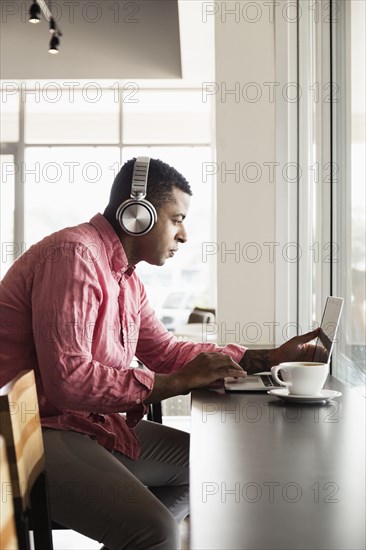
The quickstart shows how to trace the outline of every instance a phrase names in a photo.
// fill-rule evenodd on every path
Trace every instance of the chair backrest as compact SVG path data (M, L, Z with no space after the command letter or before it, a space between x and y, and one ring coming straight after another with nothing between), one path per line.
M10 471L13 487L16 512L19 505L24 512L29 506L30 492L35 481L44 469L44 451L34 373L33 371L22 371L12 380L0 389L0 431L6 441Z
M14 511L13 502L12 486L10 478L9 465L7 456L5 440L0 435L0 473L1 487L0 510L0 546L1 550L18 550L19 546L18 545L16 532Z
M191 313L190 314L188 320L188 324L199 323L210 323L215 322L215 310L211 309L207 309L195 307Z

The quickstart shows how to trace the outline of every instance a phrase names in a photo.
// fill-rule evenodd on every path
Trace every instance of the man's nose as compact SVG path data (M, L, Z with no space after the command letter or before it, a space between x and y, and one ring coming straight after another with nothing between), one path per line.
M176 240L181 243L185 243L186 242L188 238L186 230L184 225L183 223L179 225L179 230L176 237Z

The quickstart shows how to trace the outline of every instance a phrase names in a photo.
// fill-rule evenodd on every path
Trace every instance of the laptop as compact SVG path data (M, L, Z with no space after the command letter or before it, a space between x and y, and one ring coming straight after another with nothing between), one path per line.
M335 341L343 305L343 299L338 297L328 297L323 312L319 335L317 339L312 362L324 362L324 350L326 350L327 360L329 364ZM277 387L283 388L271 376L270 372L261 372L242 378L237 379L229 377L225 379L225 390L229 392L264 392Z

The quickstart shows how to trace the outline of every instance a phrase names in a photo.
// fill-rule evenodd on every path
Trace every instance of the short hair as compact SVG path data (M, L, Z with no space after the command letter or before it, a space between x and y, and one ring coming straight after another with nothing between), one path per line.
M145 198L153 204L157 210L165 203L173 200L173 192L174 186L191 196L192 192L190 185L184 177L174 168L158 159L150 159L147 187L147 193ZM125 163L115 178L111 190L109 202L106 211L114 215L121 203L130 198L133 170L136 159L135 157Z

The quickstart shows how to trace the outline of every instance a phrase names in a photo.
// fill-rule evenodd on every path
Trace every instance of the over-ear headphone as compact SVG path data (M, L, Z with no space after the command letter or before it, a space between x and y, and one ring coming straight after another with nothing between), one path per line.
M130 198L122 203L116 211L116 217L122 229L127 233L131 235L138 236L144 235L149 232L157 220L157 213L155 207L148 201L145 198L147 191L147 186L150 158L148 157L138 157L135 162L133 170Z

